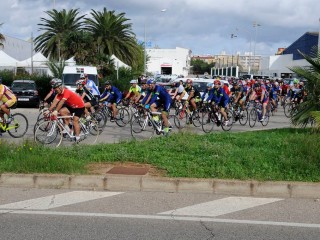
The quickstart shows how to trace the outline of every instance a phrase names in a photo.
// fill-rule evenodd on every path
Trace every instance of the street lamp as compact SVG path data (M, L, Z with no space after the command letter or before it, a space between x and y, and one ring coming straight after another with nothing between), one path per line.
M232 44L231 50L232 54L232 68L233 66L233 42ZM231 35L231 39L238 37L237 36L237 34L236 36L233 32Z
M147 72L147 60L146 47L146 43L147 39L146 34L146 20L144 23L144 76L146 76ZM166 9L162 9L161 12L165 12L168 10Z
M259 23L255 22L253 22L253 26L255 29L255 33L254 46L253 59L253 63L252 70L254 69L255 63L256 62L255 55L256 42L257 36L257 28L261 26Z

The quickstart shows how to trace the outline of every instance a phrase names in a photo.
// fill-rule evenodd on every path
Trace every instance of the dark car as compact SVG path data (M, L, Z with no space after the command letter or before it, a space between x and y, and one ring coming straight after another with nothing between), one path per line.
M40 100L37 88L35 81L31 80L14 80L11 85L11 89L15 95L16 95L17 99L18 106L31 106L38 107L39 105Z

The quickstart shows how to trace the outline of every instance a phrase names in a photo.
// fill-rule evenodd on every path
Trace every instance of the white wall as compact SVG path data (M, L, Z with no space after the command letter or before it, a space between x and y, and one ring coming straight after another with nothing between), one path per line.
M261 69L260 67L261 74L266 75L275 76L276 73L278 78L279 77L281 76L281 73L293 73L289 68L289 67L298 66L306 66L310 65L307 61L303 59L301 60L293 60L293 55L291 54L287 54L283 55L278 55L266 57L261 58Z
M177 47L178 48L172 49L148 49L146 50L148 58L149 59L147 63L147 72L149 72L155 75L156 74L161 74L161 66L165 66L172 67L172 74L181 75L187 76L189 74L191 57L191 50Z

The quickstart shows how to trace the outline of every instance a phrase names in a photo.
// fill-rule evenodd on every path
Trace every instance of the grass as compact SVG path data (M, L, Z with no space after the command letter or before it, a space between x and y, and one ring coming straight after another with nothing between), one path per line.
M0 151L4 153L0 160L0 173L8 172L19 173L49 173L82 174L86 173L86 165L90 163L132 162L141 163L147 163L166 171L168 177L214 178L227 179L238 179L245 180L252 179L264 181L270 180L277 181L295 181L316 182L320 180L320 143L318 134L313 134L307 129L275 129L277 130L246 132L242 133L225 133L225 132L202 135L187 133L174 134L167 138L163 137L141 142L133 141L116 144L102 144L91 146L77 146L69 148L52 149L36 145L32 142L26 142L22 145L9 145L5 142L0 142Z

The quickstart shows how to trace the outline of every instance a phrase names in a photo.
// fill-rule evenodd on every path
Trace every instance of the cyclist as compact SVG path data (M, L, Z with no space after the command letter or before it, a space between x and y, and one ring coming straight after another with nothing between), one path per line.
M192 111L192 110L196 111L197 110L197 106L196 103L201 101L201 95L197 88L193 86L193 82L191 79L187 79L186 84L185 92L182 93L180 97L181 100L185 94L186 93L188 93L188 97L186 100L185 105L186 107L189 103L191 106L190 110Z
M53 101L56 95L56 93L54 89L52 87L51 89L44 99L44 102L46 106L49 106ZM50 83L51 86L58 80L60 79L55 78L51 80Z
M105 90L100 97L100 102L106 102L108 109L109 107L112 111L112 116L110 120L112 122L116 121L115 120L115 118L118 114L118 112L117 105L121 102L122 98L122 93L117 87L113 86L112 85L110 81L106 81L105 84Z
M69 116L74 113L73 122L74 132L75 136L75 140L76 142L80 141L80 129L79 120L82 115L83 115L85 108L84 102L80 96L76 93L66 88L62 85L62 80L59 79L54 82L52 86L56 92L56 96L54 100L48 110L54 114L52 115L57 115L59 111L61 116ZM64 122L67 130L69 127L70 119L65 117Z
M254 86L253 91L250 97L250 100L259 101L262 105L262 117L260 120L261 122L264 121L265 116L266 112L266 108L268 103L268 94L266 90L265 86L263 86L259 83L255 83Z
M96 99L97 102L99 100L100 92L97 86L94 81L88 78L88 74L84 73L82 73L81 75L80 73L80 78L85 80L85 84L87 89L91 92Z
M14 106L17 102L16 96L14 94L6 85L2 84L0 84L0 100L2 103L0 107L2 111L6 114L7 114L8 118L7 117L6 123L10 123L13 120L10 112L10 108ZM3 119L4 116L3 113L0 113L0 117Z
M125 101L125 99L129 99L134 103L138 103L140 99L141 95L141 88L138 84L138 80L131 80L130 82L131 86L127 94L124 99Z
M81 79L76 82L77 88L75 92L80 95L83 100L84 100L85 106L85 115L87 120L90 120L91 118L88 110L89 108L91 112L94 113L94 106L98 105L97 104L96 99L90 91L86 88L85 81L82 79Z
M165 135L167 135L169 131L169 127L168 116L170 110L171 102L171 98L169 94L166 90L166 89L161 86L155 84L155 82L152 78L147 81L148 88L149 86L149 91L145 97L142 101L142 104L148 109L150 106L150 110L153 112L157 111L157 107L158 109L162 104L163 106L162 117L164 124L164 131ZM153 120L159 121L158 116L153 116Z
M225 121L224 120L224 125L228 125L229 122L228 121L227 115L225 109L227 109L229 104L230 100L229 96L221 85L221 81L219 80L215 80L214 83L214 88L210 95L207 99L208 103L212 102L213 103L217 106L220 107L220 111Z
M185 89L183 85L183 81L181 80L180 79L179 83L174 81L175 80L171 80L170 83L172 87L172 90L170 94L173 101L176 100L179 102L181 102L181 97L182 93L186 92L185 91Z
M241 108L241 111L243 111L245 107L244 105L245 103L246 97L246 93L243 87L241 86L239 86L239 82L236 80L233 81L233 86L230 91L232 95L234 98L234 103L239 104Z

